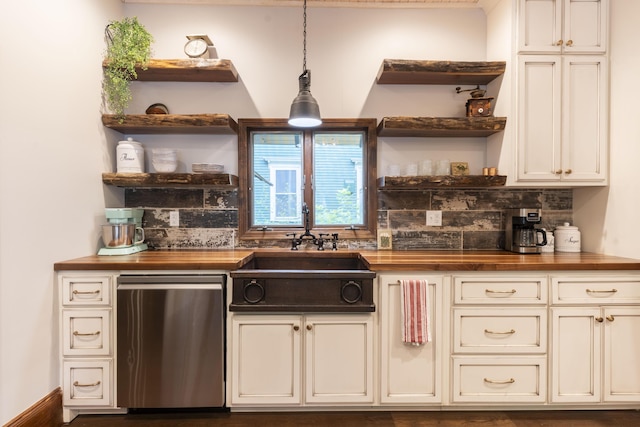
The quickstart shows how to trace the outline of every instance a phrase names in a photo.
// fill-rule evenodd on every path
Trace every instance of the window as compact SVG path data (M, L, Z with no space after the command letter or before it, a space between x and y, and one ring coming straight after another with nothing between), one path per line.
M305 232L305 218L302 214L303 203L309 208L309 226L314 233L338 233L340 238L371 238L375 236L376 213L376 119L328 119L321 126L310 129L290 128L285 120L241 119L239 136L240 188L239 207L240 211L239 226L241 238L254 239L275 239L286 238L288 234Z

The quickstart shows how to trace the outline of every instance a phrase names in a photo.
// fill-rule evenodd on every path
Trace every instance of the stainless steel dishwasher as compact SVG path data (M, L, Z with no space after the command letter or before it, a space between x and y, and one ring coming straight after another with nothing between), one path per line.
M225 302L224 297L225 275L122 275L118 278L117 297L117 406L128 408L200 408L225 407Z

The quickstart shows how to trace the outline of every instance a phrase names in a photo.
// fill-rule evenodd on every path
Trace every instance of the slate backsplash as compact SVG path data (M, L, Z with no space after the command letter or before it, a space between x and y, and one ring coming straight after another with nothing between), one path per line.
M542 227L551 230L565 222L572 222L573 194L572 189L535 189L490 188L486 189L439 189L420 191L378 191L378 228L391 230L393 250L492 250L504 247L505 209L521 207L542 208ZM237 191L212 189L125 189L125 207L141 207L145 209L143 224L147 243L154 248L191 248L228 249L236 247L289 247L289 241L237 241L238 215ZM340 248L359 249L376 249L376 241L352 241L344 240L340 242ZM426 226L426 210L442 210L442 227ZM179 210L180 227L169 227L169 212L173 210Z

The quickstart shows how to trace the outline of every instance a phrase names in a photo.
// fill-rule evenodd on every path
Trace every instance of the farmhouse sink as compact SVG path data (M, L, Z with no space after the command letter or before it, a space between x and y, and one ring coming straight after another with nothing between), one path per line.
M229 307L229 311L256 312L375 312L373 300L373 281L376 276L360 259L358 254L347 253L289 252L276 253L270 252L263 253L257 252L249 262L239 269L229 273L232 279L232 301Z

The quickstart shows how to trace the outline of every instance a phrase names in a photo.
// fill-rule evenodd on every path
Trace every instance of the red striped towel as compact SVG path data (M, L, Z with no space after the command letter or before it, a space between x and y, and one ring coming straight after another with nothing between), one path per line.
M401 280L402 304L402 336L403 342L415 345L419 345L431 341L430 325L428 307L429 309L429 290L427 280Z

